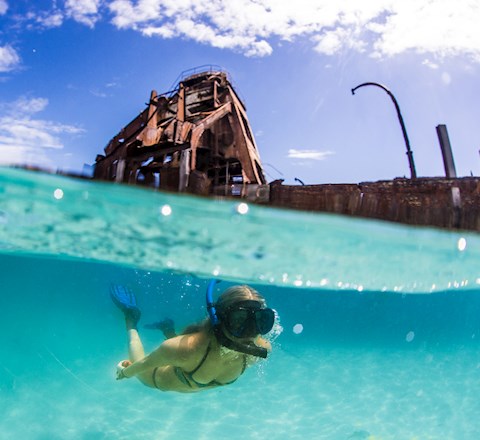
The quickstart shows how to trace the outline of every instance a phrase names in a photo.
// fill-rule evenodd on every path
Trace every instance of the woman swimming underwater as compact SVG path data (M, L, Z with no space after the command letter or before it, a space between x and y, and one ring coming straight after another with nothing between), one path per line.
M257 357L266 358L271 348L270 342L261 337L272 329L275 319L275 312L266 306L265 299L255 290L248 286L234 286L225 290L214 305L212 297L215 281L211 281L207 290L207 308L209 316L203 322L189 327L180 335L175 335L172 322L167 320L160 326L167 338L156 350L146 356L137 328L141 313L137 306L134 294L123 286L112 286L111 295L114 302L124 313L128 338L129 360L121 361L117 366L117 380L136 377L147 386L164 391L195 392L231 384L241 376L247 367L256 362Z

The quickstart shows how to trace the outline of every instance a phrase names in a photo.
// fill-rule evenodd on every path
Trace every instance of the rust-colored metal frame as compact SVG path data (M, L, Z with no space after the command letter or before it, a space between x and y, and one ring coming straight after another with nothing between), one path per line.
M166 189L205 194L245 195L247 185L265 185L266 181L255 141L247 116L245 107L232 86L226 73L222 71L204 71L181 80L173 92L160 95L153 89L147 108L110 140L105 149L105 155L97 156L93 178L128 183L136 183Z

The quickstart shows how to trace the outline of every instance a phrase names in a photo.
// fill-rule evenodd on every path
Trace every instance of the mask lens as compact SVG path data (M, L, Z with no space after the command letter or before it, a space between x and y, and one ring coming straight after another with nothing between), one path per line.
M255 310L255 316L256 326L259 333L263 335L269 332L273 328L275 317L273 310L269 308L265 308L267 309Z
M249 306L230 309L225 316L225 325L231 334L237 337L253 337L260 334L264 335L272 329L275 319L275 314L272 309L268 308L262 309L257 302L254 302L254 307L249 307Z
M228 330L235 336L240 337L244 336L244 334L247 330L250 312L248 309L234 309L228 314L227 325Z

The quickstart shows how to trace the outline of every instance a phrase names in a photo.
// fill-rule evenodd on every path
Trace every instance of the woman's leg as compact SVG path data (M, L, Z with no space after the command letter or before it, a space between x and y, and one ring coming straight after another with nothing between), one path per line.
M165 339L169 339L173 338L177 336L174 326L174 322L171 318L166 318L158 322L155 322L151 324L146 324L144 327L148 329L155 329L161 330L164 335Z

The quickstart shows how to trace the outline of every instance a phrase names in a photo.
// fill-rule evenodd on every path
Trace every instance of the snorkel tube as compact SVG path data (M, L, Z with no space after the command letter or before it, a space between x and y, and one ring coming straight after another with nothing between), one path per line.
M235 351L254 356L263 358L267 358L268 352L264 347L259 347L252 342L250 343L243 343L232 340L226 336L221 328L219 320L213 299L213 292L216 284L220 282L219 280L212 279L208 285L206 293L206 301L207 311L213 327L214 333L219 343L224 346Z
M207 311L210 318L212 324L214 328L218 327L219 323L218 316L217 318L216 310L215 306L213 302L213 291L216 284L219 283L219 280L212 279L209 283L207 288L206 295L206 299Z

